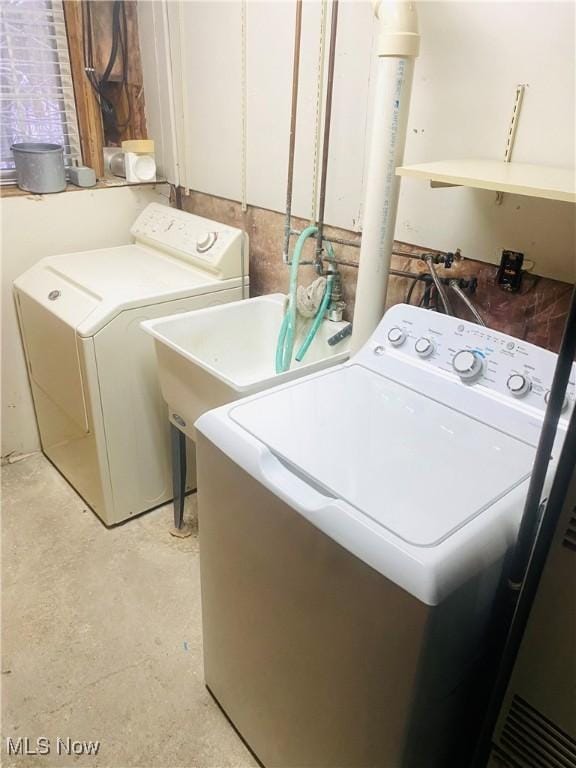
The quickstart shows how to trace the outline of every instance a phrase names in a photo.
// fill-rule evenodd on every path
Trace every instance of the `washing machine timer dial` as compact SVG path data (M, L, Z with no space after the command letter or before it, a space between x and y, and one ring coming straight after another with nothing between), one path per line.
M532 386L530 379L525 375L516 373L512 373L507 380L507 388L512 395L519 398L524 396L531 390Z
M416 340L414 348L417 354L422 358L426 358L432 355L435 350L435 346L433 341L427 337L422 336Z
M569 404L569 400L568 396L565 396L561 407L561 411L563 412L568 408ZM547 390L544 396L544 400L547 406L550 398L550 390Z
M482 374L484 370L484 360L481 354L474 350L462 349L455 354L452 360L452 365L453 369L463 381L473 381L479 378Z
M401 328L397 326L391 328L388 332L387 336L389 343L393 346L397 347L402 345L406 340L406 332Z

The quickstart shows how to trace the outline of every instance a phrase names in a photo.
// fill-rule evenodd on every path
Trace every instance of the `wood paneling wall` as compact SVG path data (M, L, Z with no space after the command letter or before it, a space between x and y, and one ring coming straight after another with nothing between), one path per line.
M63 5L68 39L69 51L80 137L82 156L84 164L94 169L97 177L103 176L103 129L99 103L84 70L82 7L82 3L77 0L63 0Z
M92 39L96 72L101 75L104 71L109 58L112 44L112 18L113 2L106 0L95 2L88 0L63 0L81 141L83 160L85 164L95 169L97 176L101 177L104 173L102 152L103 146L118 145L125 139L147 138L144 93L138 31L136 0L124 0L127 24L127 47L128 61L126 86L121 83L123 64L120 50L108 82L105 87L105 94L115 107L117 118L117 130L103 122L98 99L84 71L84 45L83 4L89 1L92 20Z

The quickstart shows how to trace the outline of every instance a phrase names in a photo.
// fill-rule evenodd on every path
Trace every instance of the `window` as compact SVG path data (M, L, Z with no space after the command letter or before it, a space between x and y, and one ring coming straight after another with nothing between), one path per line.
M26 141L55 143L64 146L65 161L68 165L81 158L74 94L62 0L1 0L0 5L0 110L1 132L0 157L0 182L5 183L15 180L14 162L10 148L13 143Z

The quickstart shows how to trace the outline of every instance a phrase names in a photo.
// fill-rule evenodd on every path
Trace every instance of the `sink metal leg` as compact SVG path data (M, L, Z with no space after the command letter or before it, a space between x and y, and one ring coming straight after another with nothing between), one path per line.
M170 422L170 431L172 462L172 471L174 522L175 528L181 529L183 525L183 520L186 478L187 471L186 462L186 435Z

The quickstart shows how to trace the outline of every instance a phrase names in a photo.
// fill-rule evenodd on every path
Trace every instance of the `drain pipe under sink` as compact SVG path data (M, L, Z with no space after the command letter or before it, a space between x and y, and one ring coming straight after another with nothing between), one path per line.
M379 24L377 75L376 90L364 203L363 229L352 336L352 352L357 351L371 335L384 314L399 192L399 179L394 172L402 162L405 143L410 96L413 77L414 59L418 56L420 39L415 3L404 0L376 0L373 5Z

